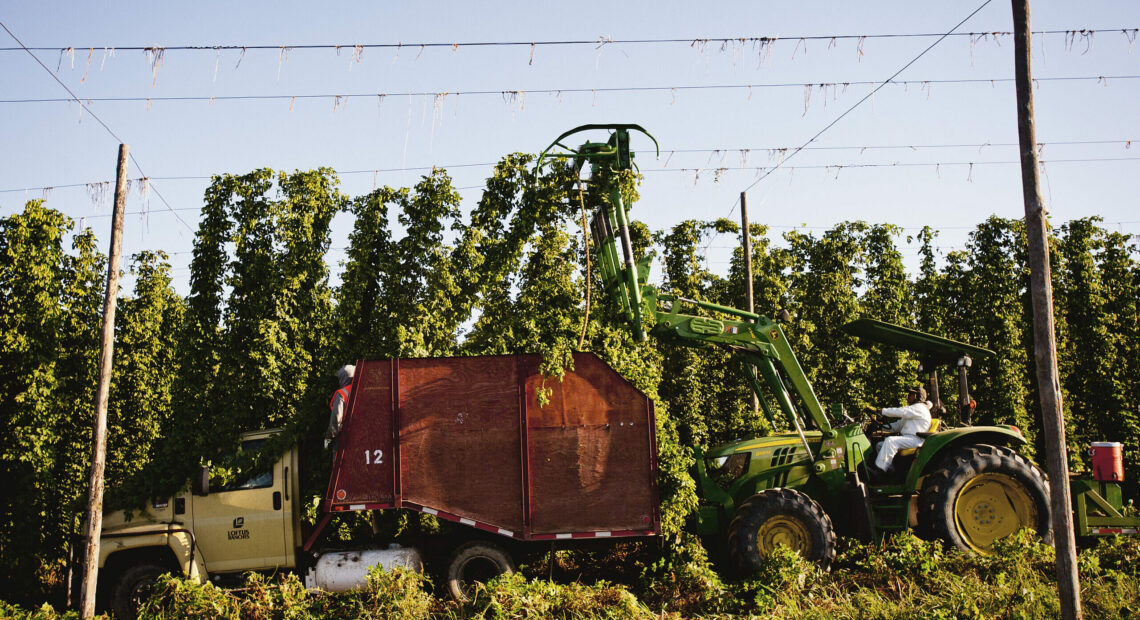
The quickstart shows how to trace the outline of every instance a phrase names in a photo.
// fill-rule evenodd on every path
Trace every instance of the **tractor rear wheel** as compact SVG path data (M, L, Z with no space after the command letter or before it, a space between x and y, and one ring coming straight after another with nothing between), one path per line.
M729 528L729 545L732 564L740 574L749 575L759 570L765 557L781 544L797 552L806 559L818 563L825 571L835 557L836 537L831 520L818 503L803 493L789 489L767 489L753 496L739 506Z
M1046 543L1052 540L1048 483L1044 472L1012 450L1004 447L981 444L959 450L946 460L940 468L929 475L924 482L920 502L923 523L929 534L946 541L957 549L986 555L990 553L996 540L1014 534L1022 528L1034 529Z

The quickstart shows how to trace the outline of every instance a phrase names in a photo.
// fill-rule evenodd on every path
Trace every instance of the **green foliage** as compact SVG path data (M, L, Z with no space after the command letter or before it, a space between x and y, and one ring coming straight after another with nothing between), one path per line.
M151 492L158 496L170 494L183 486L191 470L201 462L234 450L241 431L278 427L286 428L255 458L272 459L313 427L313 411L320 411L328 396L328 378L336 367L329 359L332 306L325 256L329 248L329 223L345 203L332 170L286 173L263 169L244 175L215 177L208 191L191 264L191 289L175 364L186 371L177 374L173 388L174 417L148 473ZM252 466L247 463L222 463L217 473L222 480Z
M756 578L725 583L695 563L687 573L643 573L635 585L602 581L583 583L579 578L550 582L543 576L528 578L518 572L478 587L472 600L462 606L434 597L423 575L402 569L371 572L367 587L347 594L304 590L296 576L266 577L251 573L239 589L227 590L178 578L163 578L141 613L143 618L219 617L224 618L637 618L760 617L778 619L819 618L1042 618L1059 616L1052 548L1038 543L1030 531L999 541L999 554L983 557L962 554L904 533L883 545L865 545L848 541L828 574L782 546L769 556ZM1090 618L1132 618L1140 608L1136 558L1140 557L1140 545L1135 538L1110 539L1080 553L1083 607ZM46 606L28 611L0 602L0 616L50 620L66 616Z
M134 256L130 274L135 275L134 296L120 299L116 322L116 346L113 372L115 379L112 390L108 415L108 436L131 440L109 442L106 478L116 482L108 490L108 505L128 504L128 498L146 496L150 490L143 485L142 470L154 458L157 446L174 417L173 390L175 378L180 374L176 354L186 308L171 285L171 269L165 253L147 251Z
M588 585L578 583L558 584L540 580L528 580L519 573L498 577L487 585L479 584L470 601L463 606L461 612L463 617L500 619L517 618L592 618L607 619L652 618L656 617L625 588L602 581Z
M94 236L89 230L72 235L72 254L64 251L64 241L73 223L59 212L43 207L39 201L30 201L23 212L0 220L0 332L0 406L0 478L5 481L0 498L0 560L8 577L3 580L3 595L34 601L61 580L70 537L78 529L79 498L85 495L91 427L102 298L99 282L103 259L94 248Z
M226 618L235 620L247 618L279 619L342 618L407 619L428 618L433 601L425 589L426 579L422 574L402 568L385 571L374 567L369 573L366 587L347 593L330 593L317 590L307 590L296 575L286 574L273 579L257 573L248 574L242 587L234 590L226 590L209 583L204 584L169 576L160 577L153 594L140 610L139 619Z
M540 353L549 381L558 381L575 350L593 351L655 401L663 545L637 554L634 589L653 608L684 614L748 612L875 616L1007 614L1002 608L967 602L978 568L921 541L901 538L884 551L851 546L847 565L827 579L779 554L763 583L725 584L710 570L707 554L684 525L697 506L690 450L788 427L755 412L736 362L724 351L634 342L621 314L586 265L598 264L583 236L581 214L606 201L615 182L636 202L637 174L601 172L578 198L572 170L560 164L534 171L532 155L512 154L498 163L477 206L465 216L448 173L435 169L410 188L380 188L364 196L343 197L331 170L285 173L266 170L216 177L205 194L186 298L173 292L166 255L147 251L133 258L134 291L119 302L107 472L110 505L141 507L149 497L177 491L195 466L210 459L224 478L257 464L217 458L235 446L240 431L280 426L286 430L257 458L268 459L296 440L307 443L309 495L322 492L329 459L317 449L337 366L375 357ZM1013 423L1042 448L1033 359L1023 224L994 217L974 229L966 251L936 256L933 229L920 231L920 273L907 275L897 245L900 229L888 224L842 223L823 233L788 232L779 244L762 225L751 225L756 312L770 316L787 307L796 317L784 327L826 410L829 406L892 405L917 378L915 359L887 347L863 348L839 328L862 315L914 326L994 349L994 359L975 360L970 391L979 404L975 423ZM9 482L0 493L0 597L39 602L60 584L69 537L79 529L86 484L105 263L89 231L75 231L68 218L31 200L22 212L0 219L0 479ZM1140 382L1140 264L1134 239L1086 219L1063 224L1051 241L1060 365L1073 464L1079 467L1088 441L1124 441L1128 477L1140 476ZM689 220L661 232L632 221L629 231L637 254L659 253L665 292L740 308L744 306L744 256L737 249L725 276L708 270L702 254L715 234L740 234L734 222ZM1094 596L1122 596L1124 607L1099 603L1106 616L1121 615L1130 603L1129 547L1102 547L1081 566L1096 578ZM590 616L596 609L568 607L568 591L550 591L515 580L497 590L503 609ZM329 285L330 222L342 210L354 219L338 288ZM1048 560L1030 558L1025 566L983 563L986 570L1029 581L1027 598L1048 580L1031 572ZM626 595L605 585L580 595L594 602L610 596L622 610ZM958 423L953 377L942 376L949 423ZM286 584L250 584L274 597L301 597ZM1010 608L1049 612L1048 605L1005 595ZM900 584L943 592L945 606ZM190 598L205 601L215 596L202 585ZM969 573L949 580L949 567Z
M38 607L31 609L24 609L16 605L0 600L0 618L15 620L69 620L79 618L79 614L76 610L57 611L50 605L45 603ZM105 614L99 614L94 618L103 619L109 617Z

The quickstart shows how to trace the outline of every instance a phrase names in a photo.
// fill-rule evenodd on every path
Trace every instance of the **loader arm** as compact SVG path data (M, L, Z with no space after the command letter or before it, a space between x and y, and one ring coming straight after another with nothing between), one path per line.
M741 363L741 373L758 398L766 414L774 422L774 411L761 386L766 383L780 410L799 429L801 416L792 395L796 396L816 428L823 431L831 430L830 423L780 326L768 317L748 311L662 293L648 281L652 255L635 258L629 232L629 202L618 183L609 183L608 199L594 210L590 226L603 288L624 315L636 340L644 342L650 334L662 341L686 346L722 348L733 353ZM607 171L635 170L629 135L630 130L643 132L657 145L656 140L637 124L585 125L562 134L540 156L539 165L547 158L571 159L578 174L586 163L590 164L592 179L604 178ZM562 141L574 134L593 130L612 131L607 142L586 142L576 149L568 148Z

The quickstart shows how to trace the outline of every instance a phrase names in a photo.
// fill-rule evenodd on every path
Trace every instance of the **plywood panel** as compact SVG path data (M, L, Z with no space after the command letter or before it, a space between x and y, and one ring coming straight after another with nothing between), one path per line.
M579 353L575 358L575 371L566 374L561 382L545 380L530 367L526 383L528 431L530 447L531 530L536 533L654 529L656 522L656 499L652 449L653 424L648 399L593 355ZM538 395L540 389L552 389L547 406L539 406Z
M518 532L523 526L519 391L514 356L484 357L401 360L399 368L400 402L401 476L403 499Z
M393 457L391 360L363 361L357 366L350 406L342 425L334 471L326 499L335 504L392 503L393 497L394 461Z

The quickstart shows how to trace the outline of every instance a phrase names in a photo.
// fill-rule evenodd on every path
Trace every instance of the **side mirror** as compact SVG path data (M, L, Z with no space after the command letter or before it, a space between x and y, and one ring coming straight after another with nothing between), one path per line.
M199 496L205 496L209 494L210 488L210 467L204 465L197 470L191 480L191 489L193 494Z
M786 309L782 309L777 315L777 321L781 323L785 323L792 320L792 316L790 312Z

